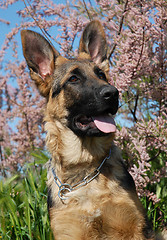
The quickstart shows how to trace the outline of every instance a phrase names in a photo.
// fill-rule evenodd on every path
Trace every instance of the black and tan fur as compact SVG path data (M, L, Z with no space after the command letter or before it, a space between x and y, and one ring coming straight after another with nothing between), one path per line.
M46 97L47 101L47 105L45 113L45 126L47 133L46 143L52 157L52 161L48 166L48 205L51 224L55 239L60 240L132 240L156 239L147 221L145 213L136 193L134 182L125 167L119 149L113 144L114 133L103 133L85 120L82 116L88 116L88 122L93 115L110 113L115 114L118 108L118 91L107 82L109 69L107 55L107 47L104 30L99 21L92 21L85 29L81 37L78 57L73 59L67 59L61 56L40 34L27 30L23 30L21 34L22 38L23 52L29 68L31 77L34 81L42 96ZM104 164L99 175L87 185L69 193L67 200L61 200L58 196L58 188L55 182L51 169L52 167L63 183L74 184L80 181L87 175L97 168L102 161L109 153L111 148L111 157Z

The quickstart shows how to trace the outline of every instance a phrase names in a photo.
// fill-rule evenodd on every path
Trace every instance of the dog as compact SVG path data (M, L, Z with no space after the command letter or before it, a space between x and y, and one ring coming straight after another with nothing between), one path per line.
M127 170L122 159L119 149L114 145L113 141L116 130L115 123L113 117L116 113L118 109L119 95L118 90L108 82L109 74L108 48L104 30L101 23L97 20L93 20L87 25L82 34L79 45L78 58L68 59L60 55L58 51L42 35L30 30L21 30L21 36L24 56L30 71L30 76L35 83L41 95L46 98L47 102L44 119L46 132L47 132L46 141L47 146L51 154L51 159L48 163L48 207L51 226L55 240L133 240L156 239L143 208L137 196L134 182Z

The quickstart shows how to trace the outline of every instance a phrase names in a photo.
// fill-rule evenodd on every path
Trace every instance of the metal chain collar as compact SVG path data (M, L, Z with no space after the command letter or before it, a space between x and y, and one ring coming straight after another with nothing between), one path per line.
M62 200L66 200L68 198L65 195L69 192L71 192L78 189L78 188L82 187L86 185L97 177L100 173L100 171L103 165L107 159L110 159L111 155L111 148L109 154L103 161L102 161L98 168L93 171L93 172L89 174L76 184L72 185L66 183L62 183L61 181L56 174L54 169L52 166L52 173L54 177L54 180L57 185L59 189L58 193L58 197ZM51 163L51 158L50 161Z

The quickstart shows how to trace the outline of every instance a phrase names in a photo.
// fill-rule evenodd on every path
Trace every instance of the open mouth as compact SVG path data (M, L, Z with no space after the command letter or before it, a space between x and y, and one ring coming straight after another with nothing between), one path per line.
M75 118L74 122L75 122L76 127L82 131L85 131L89 129L97 129L104 133L111 133L116 132L116 127L114 119L112 114L108 113L110 114L106 114L97 116L90 116L80 115L76 117Z

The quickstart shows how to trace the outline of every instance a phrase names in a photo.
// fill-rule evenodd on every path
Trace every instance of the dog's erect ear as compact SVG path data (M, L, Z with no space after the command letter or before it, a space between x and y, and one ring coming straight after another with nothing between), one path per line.
M108 65L107 52L108 48L105 35L102 24L97 20L94 20L87 25L83 32L80 42L79 50L79 54L85 53L89 54L92 60L97 64L102 65L102 67L107 63Z
M43 36L33 31L29 30L22 30L21 33L21 37L23 49L23 54L26 60L28 66L30 70L30 74L33 81L34 80L42 96L47 97L49 93L51 87L52 79L52 75L54 71L55 65L55 60L59 55L59 54L49 43Z

